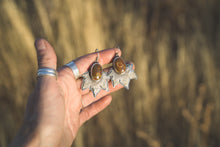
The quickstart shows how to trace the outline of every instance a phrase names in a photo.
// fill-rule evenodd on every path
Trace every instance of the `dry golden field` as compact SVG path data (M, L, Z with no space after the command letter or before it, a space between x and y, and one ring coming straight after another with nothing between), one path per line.
M129 91L123 89L113 94L113 101L107 109L86 123L80 130L76 139L73 144L74 147L189 147L220 147L220 0L214 0L126 0L29 0L0 0L0 146L5 147L11 142L22 121L27 99L36 83L35 75L37 70L36 54L33 43L36 38L44 37L52 44L56 51L58 58L58 67L75 58L93 51L97 48L101 49L113 47L116 43L120 44L124 59L135 62L138 80L131 82Z

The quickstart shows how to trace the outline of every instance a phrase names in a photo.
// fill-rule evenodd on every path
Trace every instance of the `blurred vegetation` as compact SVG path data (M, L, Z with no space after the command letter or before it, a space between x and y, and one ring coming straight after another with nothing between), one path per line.
M78 147L87 146L93 147L104 146L108 147L119 146L179 147L203 147L220 146L220 37L220 0L183 0L179 1L171 0L111 0L107 1L97 0L22 0L0 0L0 117L0 146L7 146L15 135L22 121L27 99L36 82L35 78L37 67L35 50L33 45L35 38L44 37L52 44L56 51L58 58L58 67L75 58L93 51L97 48L101 49L113 47L116 42L120 45L125 59L135 62L138 80L131 82L129 91L122 90L113 94L113 102L107 109L88 122L81 128L73 145Z

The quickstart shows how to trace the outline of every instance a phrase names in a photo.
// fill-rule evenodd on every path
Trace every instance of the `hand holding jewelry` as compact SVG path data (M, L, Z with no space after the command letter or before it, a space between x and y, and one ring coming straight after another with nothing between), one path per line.
M27 104L25 116L22 127L12 142L11 146L33 146L38 146L40 143L42 146L50 144L50 146L58 146L61 144L64 146L70 146L75 138L80 127L88 120L108 106L111 102L112 98L109 94L122 88L122 86L113 87L109 85L109 91L101 90L99 94L94 98L92 92L88 90L82 91L81 87L82 83L82 78L78 78L78 76L88 71L90 66L94 65L94 67L90 69L93 71L96 69L100 72L90 72L94 79L100 80L105 77L106 77L102 70L100 70L100 65L108 64L114 56L116 51L120 53L120 49L113 48L100 51L100 59L98 62L101 64L92 64L97 56L97 53L92 53L78 58L69 64L65 65L56 72L57 63L57 58L55 52L50 44L45 39L38 39L35 43L38 59L39 70L38 70L36 87L30 96Z
M55 52L50 44L45 39L38 39L35 43L38 59L38 63L39 69L37 75L37 80L36 87L30 96L27 104L25 116L22 127L11 144L11 146L37 146L40 144L43 146L49 144L52 146L58 146L61 144L64 146L70 146L75 138L80 127L88 120L108 106L111 102L112 98L109 94L122 88L120 85L114 88L109 82L108 84L109 77L102 69L101 65L108 64L115 55L115 51L120 54L120 50L116 48L108 49L99 52L93 53L80 57L65 65L56 72L57 62L57 58ZM128 74L132 77L130 71L133 70L126 71L131 68L126 65L125 73L123 73L124 69L119 69L120 76L124 76L124 74ZM100 61L97 59L95 63L94 61L97 55L101 57ZM87 90L81 91L86 87L92 91ZM83 79L77 78L82 74ZM118 70L115 65L115 71L119 71ZM90 68L89 73L87 70ZM96 94L100 91L99 95ZM111 81L114 81L113 77ZM105 89L101 91L100 89Z

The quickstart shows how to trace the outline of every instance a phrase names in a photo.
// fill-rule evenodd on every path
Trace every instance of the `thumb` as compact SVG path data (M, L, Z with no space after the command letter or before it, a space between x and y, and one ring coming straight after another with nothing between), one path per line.
M38 64L38 68L51 68L56 70L57 60L57 58L54 50L50 44L44 39L37 39L35 42L35 47L37 52Z

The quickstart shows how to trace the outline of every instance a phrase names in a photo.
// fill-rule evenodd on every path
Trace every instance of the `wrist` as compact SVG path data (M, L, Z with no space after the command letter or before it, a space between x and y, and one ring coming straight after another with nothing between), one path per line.
M23 124L19 131L13 140L13 141L10 146L12 147L17 146L15 147L22 146L38 146L40 144L40 140L38 135L37 134L39 133L36 133L36 127L33 126L35 125L27 124Z

